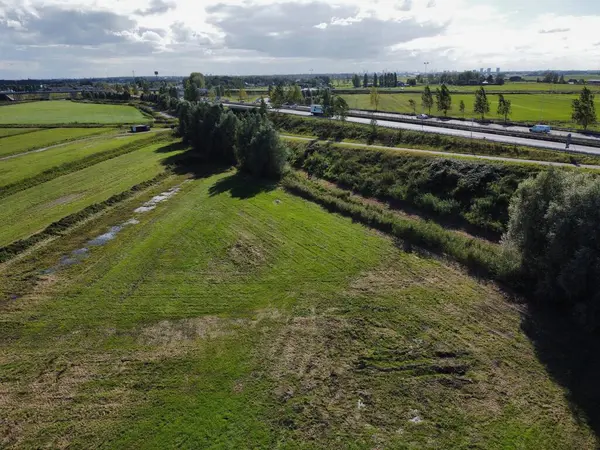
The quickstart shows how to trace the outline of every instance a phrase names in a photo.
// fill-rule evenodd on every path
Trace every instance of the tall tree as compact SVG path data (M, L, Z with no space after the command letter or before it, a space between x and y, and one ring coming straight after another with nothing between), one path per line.
M584 130L587 130L588 126L596 123L597 119L594 101L594 94L586 87L584 87L578 99L573 100L572 105L572 118L578 125L583 126Z
M431 90L428 85L427 87L426 85L423 92L421 97L422 101L422 107L427 108L429 113L431 113L431 108L433 107L434 101L433 96Z
M245 89L243 88L244 87L240 88L238 92L238 96L240 101L244 101L248 98L248 94L247 94Z
M490 112L490 104L486 93L484 88L480 87L475 93L474 112L481 115L482 121L485 117L485 114Z
M440 89L436 89L436 104L438 111L442 111L444 114L444 116L447 116L447 111L451 109L451 105L452 101L451 97L450 92L445 84L442 84Z
M503 94L499 94L499 98L497 112L498 115L504 117L505 124L507 122L508 118L512 112L512 105L510 100L505 99Z
M459 111L462 113L463 119L465 115L465 111L466 107L464 101L465 100L461 100L459 104Z
M285 94L284 90L283 85L279 84L275 86L275 87L272 91L270 98L270 101L273 106L273 107L278 108L285 102Z
M416 114L416 105L417 107L415 100L411 99L408 102L409 106L413 112L413 114Z
M368 86L368 77L367 73L365 73L363 79L363 88L367 88Z
M341 121L345 121L348 114L349 108L349 107L345 99L340 96L335 96L334 99L334 104L333 108L334 112L334 115L339 117Z
M373 87L378 87L378 78L377 73L374 73L373 82Z
M377 87L373 86L370 91L370 105L374 107L375 111L377 111L379 106L381 96Z
M360 79L358 75L359 74L354 74L352 78L353 87L355 88L359 88L360 86Z

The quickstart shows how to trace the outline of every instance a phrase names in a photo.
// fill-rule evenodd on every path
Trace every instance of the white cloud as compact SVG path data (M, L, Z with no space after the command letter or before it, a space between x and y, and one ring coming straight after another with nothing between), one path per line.
M0 78L12 77L104 75L107 69L112 75L149 72L162 68L162 73L186 73L193 70L215 73L267 73L306 72L312 68L316 72L379 70L420 70L424 61L431 61L430 70L456 70L499 66L505 69L592 68L600 56L600 47L595 36L600 26L600 9L578 7L565 15L562 3L550 1L543 9L529 7L527 2L507 0L404 0L369 2L362 0L230 0L207 4L193 0L61 0L0 0Z

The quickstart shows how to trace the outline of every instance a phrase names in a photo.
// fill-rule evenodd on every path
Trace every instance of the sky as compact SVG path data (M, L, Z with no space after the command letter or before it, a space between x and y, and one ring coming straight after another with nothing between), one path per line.
M600 70L600 0L403 0L390 1L382 0L226 0L206 2L193 0L0 0L0 79L125 76L135 71L136 75L185 75L195 71L211 74L233 75L383 71L465 70L500 67L502 71L555 69Z

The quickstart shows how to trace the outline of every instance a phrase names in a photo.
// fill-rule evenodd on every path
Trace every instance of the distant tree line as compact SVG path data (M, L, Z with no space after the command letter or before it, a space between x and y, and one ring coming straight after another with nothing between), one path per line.
M362 78L357 74L352 75L352 81L353 87L358 88L362 86L363 88L372 87L396 87L398 84L398 78L395 72L389 73L382 73L380 74L374 73L370 80L369 76L365 73Z

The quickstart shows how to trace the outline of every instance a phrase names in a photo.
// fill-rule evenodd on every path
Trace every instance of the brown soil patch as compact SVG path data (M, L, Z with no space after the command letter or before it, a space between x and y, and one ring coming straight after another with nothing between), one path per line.
M259 240L253 236L246 233L243 233L233 246L229 247L228 255L236 266L243 267L256 267L263 264L266 260L265 252Z

